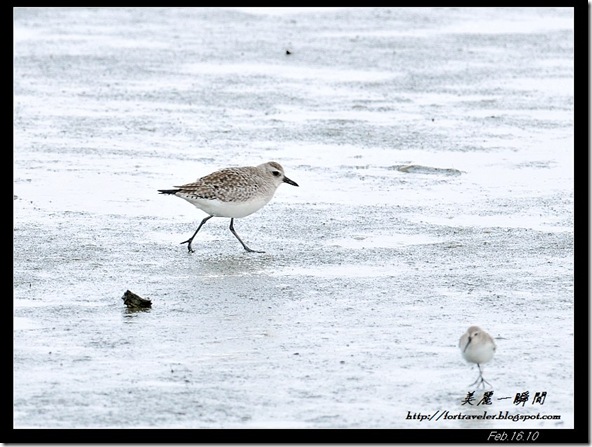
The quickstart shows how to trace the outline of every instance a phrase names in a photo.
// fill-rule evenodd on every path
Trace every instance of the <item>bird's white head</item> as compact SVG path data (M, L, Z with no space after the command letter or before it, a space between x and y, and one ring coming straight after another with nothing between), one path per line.
M284 171L281 165L273 160L269 162L265 163L258 166L259 168L263 168L271 177L276 185L276 187L283 183L287 183L294 186L299 186L297 183L285 176Z

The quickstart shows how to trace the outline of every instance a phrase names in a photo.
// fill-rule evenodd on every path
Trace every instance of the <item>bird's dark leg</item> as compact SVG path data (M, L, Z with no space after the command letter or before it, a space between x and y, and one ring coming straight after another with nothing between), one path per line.
M202 221L195 232L192 237L185 241L184 241L180 243L182 244L188 243L188 250L191 254L195 251L191 248L192 241L201 228L207 221L213 217L213 216L210 215L203 219Z
M263 251L257 251L250 248L244 243L235 231L234 228L233 224L234 218L231 218L230 225L230 230L242 245L247 252L264 253L266 253Z

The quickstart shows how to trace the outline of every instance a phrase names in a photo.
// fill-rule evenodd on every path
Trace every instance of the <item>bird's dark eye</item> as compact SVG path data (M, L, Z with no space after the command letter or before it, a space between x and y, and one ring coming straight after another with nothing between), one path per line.
M282 174L278 171L272 171L272 174L276 177L278 177Z

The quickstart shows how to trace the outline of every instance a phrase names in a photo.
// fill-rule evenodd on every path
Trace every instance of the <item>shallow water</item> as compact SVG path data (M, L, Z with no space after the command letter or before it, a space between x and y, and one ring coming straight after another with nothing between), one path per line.
M191 8L17 8L14 12L14 428L574 428L573 157L573 10L569 8ZM283 185L266 208L234 224L246 244L266 254L246 254L228 230L227 219L212 219L197 235L191 256L183 244L205 215L178 198L159 195L155 190L181 184L225 166L252 165L276 159L300 188ZM499 349L484 373L494 387L491 405L462 404L478 371L461 358L457 339L474 323L494 335ZM484 412L528 416L558 415L560 419L497 420L448 418L452 414L478 415ZM154 302L151 310L134 312L125 308L120 297L128 289ZM419 413L436 415L431 421L408 417ZM515 403L517 393L531 396L526 404ZM536 393L546 392L544 403L532 402Z

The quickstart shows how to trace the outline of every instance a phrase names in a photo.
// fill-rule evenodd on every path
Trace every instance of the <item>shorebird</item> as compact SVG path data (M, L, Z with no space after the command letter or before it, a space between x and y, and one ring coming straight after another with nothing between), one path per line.
M213 217L221 217L230 218L230 230L247 252L265 253L250 248L243 242L234 229L234 219L245 217L259 210L271 200L279 186L284 183L299 187L297 183L285 176L282 166L278 162L271 161L257 166L233 167L221 169L198 179L194 182L175 187L175 189L157 190L162 194L170 194L182 198L208 214L201 222L192 237L180 244L188 244L188 252L194 252L191 246L194 238L205 223Z
M472 326L460 337L459 344L463 358L468 362L477 364L479 371L479 377L470 386L477 384L482 385L486 383L491 386L491 384L484 379L481 365L490 361L494 356L496 349L496 345L492 337L486 332L478 326Z

